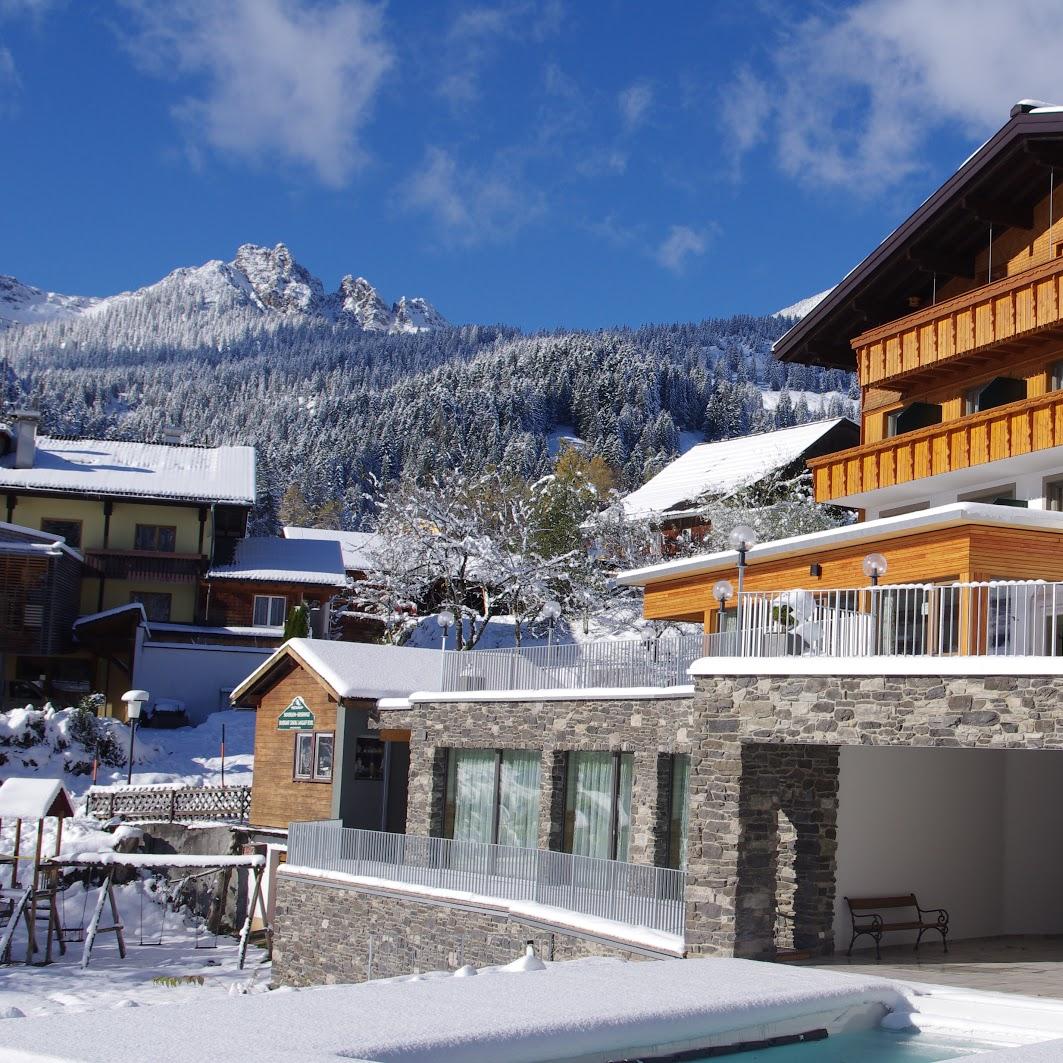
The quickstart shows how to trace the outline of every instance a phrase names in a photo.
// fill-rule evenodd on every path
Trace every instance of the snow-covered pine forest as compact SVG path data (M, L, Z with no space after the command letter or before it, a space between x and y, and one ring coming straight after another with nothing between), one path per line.
M561 436L575 436L611 464L621 489L636 487L689 444L852 411L853 382L847 373L776 363L769 346L791 323L786 319L748 316L597 331L564 331L526 335L503 326L451 326L439 319L422 332L397 333L367 328L353 316L271 308L231 283L226 262L177 272L151 288L111 298L79 316L0 330L8 404L38 407L48 434L158 438L164 426L179 425L190 442L254 444L258 449L261 502L257 528L274 528L279 502L288 485L298 484L311 511L341 499L343 525L361 527L373 511L366 496L375 482L492 465L532 479L550 469Z

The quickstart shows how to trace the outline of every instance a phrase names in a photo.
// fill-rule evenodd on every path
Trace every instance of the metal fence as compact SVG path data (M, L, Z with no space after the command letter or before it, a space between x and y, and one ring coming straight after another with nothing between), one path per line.
M252 787L240 784L236 786L188 787L141 787L91 788L87 795L87 815L99 819L109 819L118 816L129 819L165 821L195 821L199 820L248 821Z
M451 890L500 900L528 902L637 927L643 927L683 937L685 924L685 871L599 859L551 851L346 828L335 821L291 823L288 836L288 865L338 872L407 885Z
M1038 581L993 581L898 585L818 591L745 592L738 607L725 614L725 630L705 637L706 656L777 657L810 656L1063 656L1063 584Z
M664 687L689 683L687 672L693 661L704 655L702 634L698 632L687 636L664 636L651 640L619 640L482 650L443 652L441 686L444 691L567 689L602 687Z

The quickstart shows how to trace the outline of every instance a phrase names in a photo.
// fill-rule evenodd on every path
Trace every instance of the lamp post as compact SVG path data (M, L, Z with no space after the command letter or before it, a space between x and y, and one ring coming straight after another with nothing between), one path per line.
M133 767L135 732L143 707L150 699L150 695L147 691L138 689L128 691L122 695L122 701L126 703L127 711L127 721L130 725L130 739L128 759L127 785L131 785Z
M442 628L440 665L441 669L440 678L440 688L445 690L446 666L446 648L447 638L450 627L454 625L456 620L455 612L448 608L443 608L437 615L437 620Z
M734 586L727 579L721 579L715 583L712 589L712 595L719 605L717 630L723 636L725 632L724 624L726 604L734 595ZM720 641L722 650L724 641L722 636Z
M755 531L751 526L741 524L734 527L730 533L728 539L730 546L738 552L737 577L736 627L739 641L739 655L741 652L741 645L743 618L743 602L744 572L747 561L747 553L757 542L757 536Z
M548 652L552 647L552 643L555 626L562 613L561 605L556 600L549 600L543 605L541 615L545 618L548 624Z
M885 557L880 553L871 553L864 558L862 564L862 571L871 581L871 612L874 655L878 655L880 651L881 639L878 596L875 591L879 584L879 580L887 571L888 563Z
M887 559L880 553L873 553L868 555L863 559L862 566L863 573L871 579L872 587L877 587L880 577L886 573L888 566Z

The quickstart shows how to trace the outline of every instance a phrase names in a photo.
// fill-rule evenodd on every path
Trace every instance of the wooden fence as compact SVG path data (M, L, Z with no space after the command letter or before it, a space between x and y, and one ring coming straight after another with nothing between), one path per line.
M192 821L203 820L247 821L250 807L251 786L184 787L149 786L143 787L91 788L87 795L87 815L103 820L119 817L140 820Z

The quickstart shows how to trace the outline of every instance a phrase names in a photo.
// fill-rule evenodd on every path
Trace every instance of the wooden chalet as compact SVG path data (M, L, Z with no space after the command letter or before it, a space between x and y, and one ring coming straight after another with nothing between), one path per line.
M856 370L861 394L860 442L855 446L810 459L816 500L856 510L858 525L754 546L747 555L746 591L822 590L865 587L864 560L879 553L889 562L881 582L930 584L1063 579L1063 191L1063 109L1024 102L1013 108L1011 120L775 345L776 356L786 361ZM646 617L704 622L707 631L722 630L712 586L723 577L735 579L734 551L646 567L621 576L623 582L644 587Z
M438 686L441 665L438 651L313 639L290 639L233 691L233 703L256 708L255 772L249 820L253 826L286 830L291 821L338 819L346 826L398 832L405 830L410 731L370 729L369 722L379 698L400 697Z

